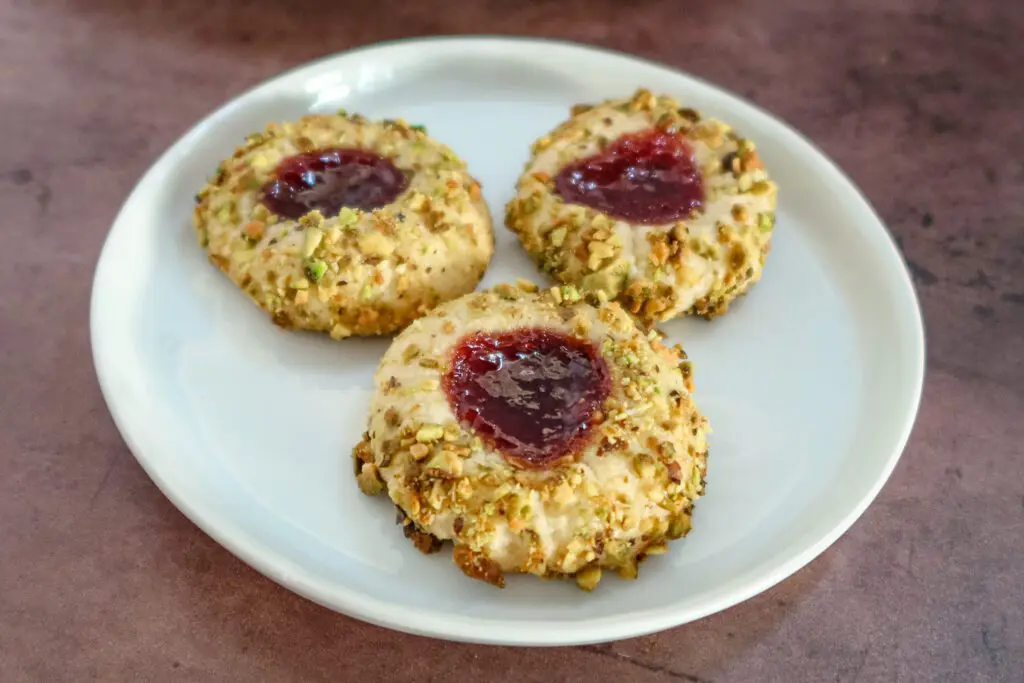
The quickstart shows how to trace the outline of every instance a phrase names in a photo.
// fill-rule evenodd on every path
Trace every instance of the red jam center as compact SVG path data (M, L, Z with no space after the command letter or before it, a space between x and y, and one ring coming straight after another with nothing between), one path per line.
M370 211L384 206L395 200L408 186L408 177L389 160L372 152L360 149L332 148L298 154L284 159L277 167L274 178L262 187L263 202L271 211L284 218L297 219L312 210L318 210L326 217L336 216L343 207Z
M589 431L593 417L609 393L610 381L606 364L592 344L546 329L528 328L502 333L479 333L463 339L454 350L450 368L443 382L448 401L459 420L520 466L531 468L544 468L578 447Z
M588 206L611 216L635 223L650 224L666 223L688 217L702 206L704 199L702 180L691 150L681 136L655 129L623 136L598 153L564 167L555 179L555 190L566 202Z

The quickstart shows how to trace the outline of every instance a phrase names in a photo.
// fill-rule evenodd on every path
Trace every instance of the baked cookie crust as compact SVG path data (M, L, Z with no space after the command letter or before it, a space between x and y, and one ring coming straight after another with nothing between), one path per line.
M775 223L777 187L768 175L753 143L722 121L704 117L671 97L640 89L632 97L573 107L572 117L533 143L531 157L516 185L516 195L506 207L506 223L539 267L559 282L578 285L584 291L604 292L649 326L684 314L711 318L725 313L731 303L761 278ZM686 218L662 225L630 223L584 205L565 202L555 189L555 178L564 167L599 153L622 136L655 129L684 139L703 178L704 206Z
M270 124L264 131L251 135L219 169L197 196L192 225L209 258L280 327L329 332L334 339L355 335L381 335L396 332L437 304L473 290L482 277L495 249L492 221L479 184L452 150L402 120L370 121L360 115L307 115L296 121ZM405 173L409 183L393 202L371 211L343 208L334 216L314 209L296 219L278 216L262 200L262 188L273 179L279 164L295 155L333 148L355 148L377 153Z
M387 494L398 508L405 532L423 552L438 551L447 540L453 543L453 560L468 575L501 587L508 573L527 573L542 577L574 577L581 588L593 589L605 569L627 578L635 578L641 559L666 552L667 542L689 533L694 502L704 493L708 424L691 399L691 367L682 348L663 345L657 332L644 330L618 304L585 299L572 284L539 291L527 282L473 293L439 306L398 335L378 366L367 431L354 452L356 478L364 494ZM524 467L457 419L444 389L455 347L470 335L539 328L593 344L608 369L610 392L593 419L586 440L570 454L542 468Z

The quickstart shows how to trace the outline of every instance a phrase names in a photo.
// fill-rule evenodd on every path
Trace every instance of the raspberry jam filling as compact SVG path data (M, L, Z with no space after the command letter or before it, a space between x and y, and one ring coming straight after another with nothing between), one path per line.
M450 368L444 379L444 387L449 403L459 420L508 458L522 467L541 469L570 454L582 444L592 425L593 418L611 390L608 368L595 347L590 343L546 329L525 328L501 333L478 333L462 339L453 351Z
M691 149L682 137L654 129L644 132L622 136L599 153L565 166L555 178L555 191L566 202L587 206L616 218L643 224L667 223L686 218L702 207L705 197L702 179Z
M275 171L274 178L262 187L262 202L268 209L285 218L296 219L313 210L318 210L326 217L336 216L344 207L371 211L393 202L408 186L408 177L389 160L375 153L360 149L332 148L297 154L282 160Z

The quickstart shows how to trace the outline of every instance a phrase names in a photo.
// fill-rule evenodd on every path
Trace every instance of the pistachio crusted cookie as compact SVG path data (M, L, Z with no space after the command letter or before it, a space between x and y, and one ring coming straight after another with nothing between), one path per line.
M634 579L640 559L665 552L667 542L689 532L693 504L704 492L708 425L691 400L690 365L680 347L665 347L656 331L644 331L616 302L584 301L575 285L566 285L543 291L524 283L500 286L443 304L410 325L396 338L378 366L367 433L353 452L359 487L369 495L386 492L399 509L406 535L424 552L438 551L444 541L453 541L453 561L468 575L502 587L506 573L528 573L543 577L574 577L581 588L591 591L605 568Z
M647 325L685 314L713 317L725 313L730 303L761 277L775 221L777 189L764 168L753 143L722 122L707 118L669 97L641 89L632 97L573 107L572 117L533 143L532 156L518 182L516 197L507 205L506 222L538 265L560 282L575 284L617 300Z
M338 115L309 115L293 122L275 123L253 136L218 168L215 176L196 197L193 226L210 259L280 326L330 332L332 337L387 334L397 331L435 305L473 290L483 275L495 248L492 222L478 182L469 174L464 163L447 147L429 137L423 129L400 120L375 122L339 111Z

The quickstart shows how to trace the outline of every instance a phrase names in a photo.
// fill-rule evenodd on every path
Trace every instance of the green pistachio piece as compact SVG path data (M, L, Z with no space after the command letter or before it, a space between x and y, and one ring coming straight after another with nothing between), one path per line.
M307 261L305 270L309 280L315 283L319 281L323 277L327 270L327 264L321 259L314 259Z
M344 227L350 226L356 223L358 219L358 212L348 207L343 207L339 212L337 217L339 226Z

